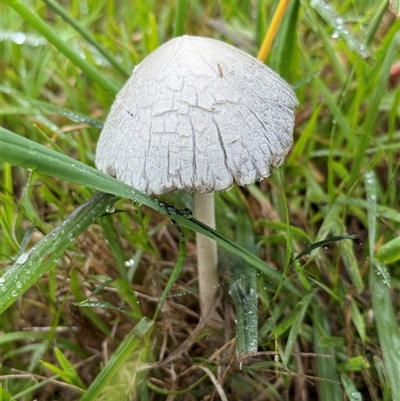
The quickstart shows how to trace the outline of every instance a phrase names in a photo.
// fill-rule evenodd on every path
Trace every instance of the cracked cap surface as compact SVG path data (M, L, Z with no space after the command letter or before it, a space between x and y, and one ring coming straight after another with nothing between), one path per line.
M98 169L137 189L149 194L159 195L176 191L201 192L226 191L235 183L245 187L269 175L271 166L277 167L282 164L293 143L294 111L298 103L292 88L273 71L256 59L234 47L214 39L184 36L167 42L152 53L135 68L133 74L118 94L106 121L97 146L96 163Z

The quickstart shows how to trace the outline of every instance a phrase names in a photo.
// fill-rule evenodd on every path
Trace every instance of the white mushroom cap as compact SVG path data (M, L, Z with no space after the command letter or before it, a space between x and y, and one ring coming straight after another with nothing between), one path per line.
M270 175L270 166L276 167L282 164L293 143L294 110L297 105L297 99L291 87L273 71L256 59L236 48L217 40L199 37L184 36L169 41L152 53L134 70L133 74L118 94L100 136L96 154L96 164L99 169L146 193L158 195L175 191L202 192L224 191L230 189L234 183L245 186Z

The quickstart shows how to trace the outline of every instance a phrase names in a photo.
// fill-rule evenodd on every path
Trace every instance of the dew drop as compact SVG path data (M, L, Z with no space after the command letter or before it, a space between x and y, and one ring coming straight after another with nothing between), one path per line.
M24 44L27 38L25 34L21 32L18 32L14 34L14 43L20 45Z
M134 266L135 260L132 258L124 262L124 264L126 267L130 267Z
M110 213L110 214L115 212L115 208L114 205L111 205L107 206L105 210L107 212L105 213Z
M26 253L24 253L20 255L20 256L15 263L18 264L22 264L26 262L29 258L30 257L30 253L28 252Z
M361 393L359 392L354 392L350 394L351 400L354 401L362 401L363 398Z
M173 215L176 214L176 209L173 207L172 206L168 206L167 209L168 213Z

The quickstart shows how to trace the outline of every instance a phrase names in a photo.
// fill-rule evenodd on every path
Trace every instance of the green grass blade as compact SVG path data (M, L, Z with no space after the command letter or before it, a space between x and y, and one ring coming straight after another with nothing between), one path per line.
M118 61L100 45L86 29L79 24L77 22L66 10L57 3L52 0L43 0L47 5L61 17L69 24L90 44L97 49L97 50L115 69L121 76L127 79L130 75L129 71L125 71L121 66L121 63Z
M278 72L282 78L289 81L293 72L297 72L294 66L298 65L297 56L298 48L296 44L297 36L297 24L300 4L300 0L296 0L291 2L288 7L277 35L271 56L271 67Z
M356 386L347 374L341 374L340 378L348 399L352 401L363 401L362 394L358 392Z
M130 199L139 204L143 204L169 217L177 223L207 236L213 239L226 249L236 254L267 275L269 279L275 283L279 283L282 279L284 288L298 295L299 291L288 279L284 279L280 273L268 265L255 255L244 248L226 238L216 231L211 229L193 218L187 218L175 208L158 201L115 179L93 168L67 156L54 151L0 127L0 141L2 145L2 151L0 155L0 160L43 173L84 186Z
M314 13L310 13L310 16L317 29L326 50L327 54L330 59L335 72L339 82L343 85L346 80L347 74L338 57L338 53L335 50L332 43L331 38L326 32L325 27L320 21Z
M400 215L398 211L392 208L386 206L378 205L376 207L376 213L377 217L387 219L394 222L400 222ZM336 203L336 204L341 205L346 205L353 206L368 210L369 206L367 201L348 197L338 197Z
M366 171L364 175L365 181L365 186L367 199L366 199L368 207L368 230L369 252L369 256L371 263L373 263L374 257L374 252L376 239L377 217L377 211L376 213L377 205L377 181L375 176L372 171Z
M380 108L382 97L385 92L391 67L398 57L398 43L400 40L400 21L396 21L386 36L379 50L383 54L379 61L373 70L370 77L367 78L373 82L372 87L373 87L372 96L363 126L363 134L357 144L354 154L351 172L349 177L350 181L349 185L352 185L358 178L360 174L360 169L364 160L364 154L369 143L375 135L375 124Z
M343 20L337 13L330 3L324 0L313 0L310 4L330 27L333 30L332 35L335 37L340 37L346 44L348 48L356 52L358 56L364 59L372 56L370 52L363 43L358 40L350 31L345 25Z
M389 286L385 283L383 278L374 267L370 267L370 287L372 294L372 305L379 341L381 347L384 364L386 368L387 378L391 388L393 401L400 401L400 348L400 335L399 328L392 302Z
M78 208L59 226L46 236L37 244L28 251L19 256L14 265L7 269L4 274L0 279L0 313L2 313L33 285L44 274L54 265L75 238L88 228L96 219L106 212L107 207L115 202L117 197L103 193L99 193Z
M366 326L364 317L360 312L358 308L354 299L352 299L351 302L350 309L351 315L351 319L353 323L356 328L359 335L364 344L367 338L366 333Z
M397 237L387 242L380 247L378 252L377 253L376 257L383 262L389 264L389 263L393 263L399 260L400 260L400 237Z
M342 401L342 396L341 389L339 384L339 380L336 360L332 347L322 346L319 342L322 337L330 336L329 321L329 317L321 306L316 303L313 308L313 314L314 328L313 332L315 352L317 353L317 365L318 377L321 379L318 381L319 393L319 400L324 401Z
M83 114L75 111L62 108L56 106L52 104L29 98L25 98L18 94L18 98L23 99L29 102L32 106L32 108L36 108L45 114L45 113L50 114L50 113L58 115L63 116L74 122L79 123L84 123L89 125L93 127L101 129L103 127L103 123L99 120L94 119ZM25 107L25 113L31 112L31 110Z
M366 44L370 44L374 38L377 31L380 25L381 21L383 17L386 13L388 8L389 3L393 3L394 5L394 1L387 0L383 0L376 11L373 16L372 21L370 21L369 28L366 37ZM394 0L397 1L398 3L398 0Z
M96 331L103 333L107 336L110 336L111 331L107 323L99 315L96 311L89 307L87 308L82 308L81 310L91 322ZM84 290L82 281L79 278L77 269L72 269L70 274L71 286L71 291L77 303L86 299L86 294L84 294Z
M113 224L112 216L106 216L99 222L102 227L107 244L110 251L114 258L115 262L117 268L121 278L128 282L127 270L124 262L128 259L125 251L122 245L120 237Z
M230 264L233 274L233 279L229 287L229 294L234 301L236 313L236 350L238 358L241 359L247 355L252 355L257 351L258 345L258 307L257 284L257 278L256 271L253 266L243 262L242 260L236 257L231 257L226 261ZM236 225L236 232L235 230L236 241L250 251L255 253L255 247L254 238L251 221L248 216L242 212L238 214Z
M0 400L5 401L16 401L16 399L12 397L11 393L9 393L6 389L1 386L0 387Z
M97 69L87 62L67 44L63 41L57 33L52 30L50 26L45 23L41 18L34 14L34 12L30 10L30 8L20 1L14 0L4 0L6 4L13 8L16 12L43 35L51 43L73 63L87 75L89 79L96 83L111 95L115 95L117 93L118 89L112 82L99 73Z
M80 401L92 401L97 399L100 394L106 387L110 381L117 373L121 368L125 362L132 354L136 350L142 345L143 339L152 327L153 321L149 320L148 318L144 317L125 338L108 362L80 399ZM132 376L135 372L131 372Z
M54 350L55 355L61 367L60 368L50 363L46 362L42 362L44 366L51 370L55 374L56 374L60 377L66 382L81 389L86 389L86 387L79 376L79 375L75 368L69 360L65 356L59 348L55 347Z
M400 0L391 0L390 3L389 10L394 14L397 19L400 19Z
M310 294L308 294L298 303L293 311L293 313L296 308L297 312L296 314L292 313L289 315L293 317L293 320L290 326L290 330L285 349L282 356L282 362L284 366L287 366L290 357L294 347L296 343L302 323L310 302L314 296L314 292ZM278 329L279 325L274 331Z
M178 230L179 246L179 256L177 261L170 276L161 296L153 318L154 322L157 318L163 303L167 296L173 285L176 281L181 273L185 262L187 254L186 241L183 233L180 227L176 223L175 226Z
M358 263L354 252L352 239L358 238L356 235L343 235L342 237L343 241L339 241L338 246L339 246L341 258L346 269L353 284L358 292L360 292L363 290L364 286L360 271L360 267ZM332 233L336 235L340 233L345 229L341 221L334 221L332 225Z
M174 37L185 35L186 10L187 6L187 0L177 0L176 3L176 13L175 20L174 33Z

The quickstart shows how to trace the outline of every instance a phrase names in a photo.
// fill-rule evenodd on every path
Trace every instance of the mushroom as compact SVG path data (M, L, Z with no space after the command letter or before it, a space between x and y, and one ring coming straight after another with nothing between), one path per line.
M277 74L253 57L232 46L211 38L184 36L169 41L150 54L134 70L133 74L118 94L106 121L97 146L96 164L99 169L150 195L160 195L178 191L194 193L194 213L196 218L215 229L214 204L214 192L227 191L236 183L245 187L268 176L271 168L281 166L293 143L294 110L297 105L297 99L291 87ZM214 240L197 233L198 274L201 317L207 316L214 304L218 289L217 246Z

